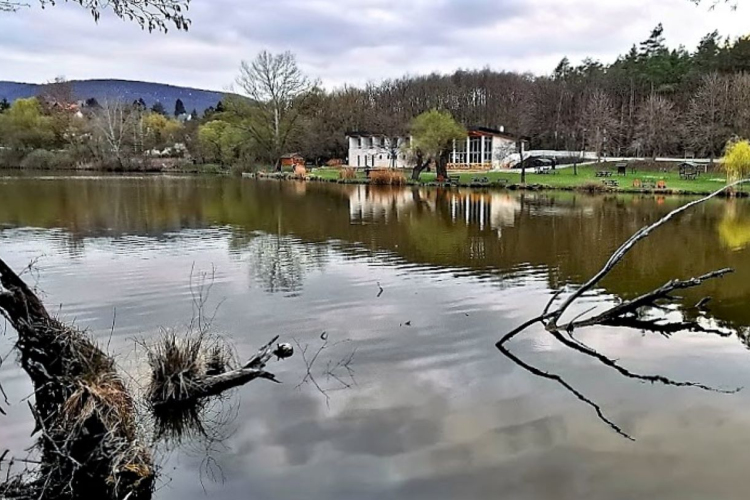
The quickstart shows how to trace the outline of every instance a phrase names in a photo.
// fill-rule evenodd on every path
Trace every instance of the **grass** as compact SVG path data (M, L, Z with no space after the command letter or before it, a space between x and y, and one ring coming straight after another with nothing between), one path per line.
M657 182L661 180L665 182L667 190L677 193L696 194L710 193L720 188L726 184L724 173L712 172L702 174L697 180L687 180L681 179L675 167L674 171L664 172L644 170L622 176L614 175L607 179L618 181L619 185L616 190L623 191L629 191L635 189L633 185L635 180ZM614 169L614 163L603 163L596 165L589 165L578 167L576 176L572 168L558 169L556 174L537 174L530 170L526 174L526 184L552 189L567 189L584 188L594 185L602 185L602 178L595 177L597 171ZM491 184L507 181L507 185L519 185L521 181L521 172L475 172L452 174L459 176L461 185L471 185L475 178L487 178ZM336 168L325 167L316 169L311 173L321 180L338 180L340 169ZM436 175L432 173L423 173L420 177L420 182L427 184L437 182ZM367 178L362 170L357 170L356 181L366 182Z

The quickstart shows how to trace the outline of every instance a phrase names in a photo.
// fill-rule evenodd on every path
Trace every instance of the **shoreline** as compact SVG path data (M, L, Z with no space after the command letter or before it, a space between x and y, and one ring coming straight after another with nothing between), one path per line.
M276 172L270 173L259 172L257 173L243 173L241 178L268 180L306 182L314 182L351 185L366 185L388 187L419 187L442 188L485 189L516 191L556 191L575 192L591 194L644 194L678 196L703 196L711 194L717 190L686 190L669 188L661 189L649 189L629 187L608 187L603 184L597 185L562 186L535 182L523 184L519 183L487 182L488 183L457 182L415 181L408 178L405 183L391 184L385 184L375 183L368 179L338 179L312 175L303 176L285 172L281 173ZM720 196L728 198L745 198L750 196L750 192L740 191L724 192Z

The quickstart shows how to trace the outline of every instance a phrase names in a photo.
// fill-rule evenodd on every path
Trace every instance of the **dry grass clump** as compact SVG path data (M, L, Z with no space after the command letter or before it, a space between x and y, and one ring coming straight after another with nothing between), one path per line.
M236 365L233 353L220 338L203 333L180 337L172 331L164 333L158 341L147 348L148 360L151 371L151 378L147 390L147 399L154 407L172 402L187 400L200 391L202 383L207 376L217 375L231 370Z
M591 193L599 193L607 191L607 187L603 183L599 182L592 181L588 181L576 188L580 191Z
M356 179L356 170L353 168L350 167L341 169L339 174L339 178L343 180L352 180Z
M406 184L406 178L401 171L389 170L375 170L370 172L370 183L377 185L387 185L400 186Z

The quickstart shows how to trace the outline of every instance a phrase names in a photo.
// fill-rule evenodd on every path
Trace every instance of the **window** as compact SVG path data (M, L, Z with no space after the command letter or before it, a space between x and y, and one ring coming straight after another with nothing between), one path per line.
M379 159L382 160L383 159L383 155L379 155Z
M460 164L464 164L467 162L466 147L466 140L454 140L454 146L453 163Z
M483 163L492 163L492 148L493 138L490 136L485 136L484 139L484 156Z
M470 137L469 163L473 164L477 164L481 163L481 153L482 137Z
M357 166L360 167L361 165L361 157L359 154L357 157Z
M364 138L360 137L358 139L358 148L361 149L363 148L363 139Z
M399 141L397 137L395 137L391 139L391 147L396 148L398 147L399 143Z

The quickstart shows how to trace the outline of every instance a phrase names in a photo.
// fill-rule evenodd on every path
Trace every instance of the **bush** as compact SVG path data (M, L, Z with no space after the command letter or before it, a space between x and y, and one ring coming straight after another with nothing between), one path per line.
M74 160L65 152L55 152L39 149L32 151L24 157L19 166L24 169L43 170L68 169L74 168L75 164Z
M339 174L339 178L345 180L351 180L356 179L356 170L353 168L343 168L340 172Z
M370 180L371 184L380 185L391 185L398 186L405 185L407 181L402 172L391 170L375 170L370 172Z
M18 168L20 167L23 156L19 151L12 149L0 149L0 168Z

